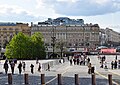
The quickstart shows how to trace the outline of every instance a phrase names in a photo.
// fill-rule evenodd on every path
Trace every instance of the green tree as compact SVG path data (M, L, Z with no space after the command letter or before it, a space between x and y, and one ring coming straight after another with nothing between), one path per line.
M15 34L14 36L10 42L8 43L10 44L7 44L5 55L6 56L8 57L6 58L16 58L21 59L22 58L23 59L30 56L26 55L28 54L27 51L28 45L31 43L29 42L30 40L28 36L23 34L24 33L19 32L16 36Z
M24 59L35 59L37 57L41 59L41 58L45 58L46 55L45 50L43 39L43 37L41 33L36 33L34 34L30 37L20 32L20 34L19 32L16 36L15 34L14 36L7 46L6 49L5 56L7 56L7 58L11 58Z
M37 58L35 57L40 58L45 58L46 56L45 48L42 34L39 32L34 33L31 37L32 43L32 54L33 58Z

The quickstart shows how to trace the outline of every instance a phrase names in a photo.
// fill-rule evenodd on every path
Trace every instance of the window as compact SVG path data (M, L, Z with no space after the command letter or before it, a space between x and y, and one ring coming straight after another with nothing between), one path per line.
M18 31L20 29L16 28L15 31Z
M4 28L2 29L5 31L8 29Z
M14 29L10 28L9 28L10 31Z

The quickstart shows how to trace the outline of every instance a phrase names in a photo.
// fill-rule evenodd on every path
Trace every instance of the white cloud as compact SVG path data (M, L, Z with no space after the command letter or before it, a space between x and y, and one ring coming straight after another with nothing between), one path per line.
M56 0L36 0L37 4L35 8L36 8L36 12L34 13L38 14L42 16L49 17L56 17L61 15L55 13L54 7L54 3L56 3Z
M33 15L28 11L26 11L26 10L21 8L17 6L12 6L4 5L0 5L0 10L1 8L0 13L0 20L5 21L22 21L27 22L36 21L40 21L38 20L43 19L43 17L39 17L41 16L37 17Z
M89 2L100 4L100 5L109 3L111 0L92 0Z
M52 11L48 9L52 9L53 12L51 13L55 13L54 12L58 14L72 16L89 16L102 15L110 13L114 13L118 11L120 11L120 2L119 2L116 0L43 0L45 1L41 0L36 0L42 2L42 4L45 8L44 9L46 8L47 11Z
M8 13L6 12L13 13L17 13L18 14L24 11L25 11L25 10L17 6L13 6L5 5L0 5L0 10L1 8L0 13Z
M73 2L74 3L80 0L56 0L60 2L65 2L69 3Z

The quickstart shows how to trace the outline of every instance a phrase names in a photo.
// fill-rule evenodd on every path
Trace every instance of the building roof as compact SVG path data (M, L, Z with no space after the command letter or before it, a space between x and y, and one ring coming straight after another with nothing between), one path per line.
M0 26L16 26L16 23L8 23L10 22L6 23L0 22Z

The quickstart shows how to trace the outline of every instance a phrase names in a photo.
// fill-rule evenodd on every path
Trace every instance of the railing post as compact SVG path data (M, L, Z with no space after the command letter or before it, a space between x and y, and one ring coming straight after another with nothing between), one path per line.
M96 80L95 75L96 74L92 73L92 85L96 85Z
M24 74L24 82L25 84L29 84L28 79L28 74Z
M41 74L41 85L45 85L45 74Z
M79 79L78 74L75 74L75 85L79 85Z
M62 85L62 83L61 74L58 74L58 85Z
M108 74L108 79L109 85L112 85L112 75L110 74Z
M8 84L11 85L12 85L12 74L10 72L8 75Z

